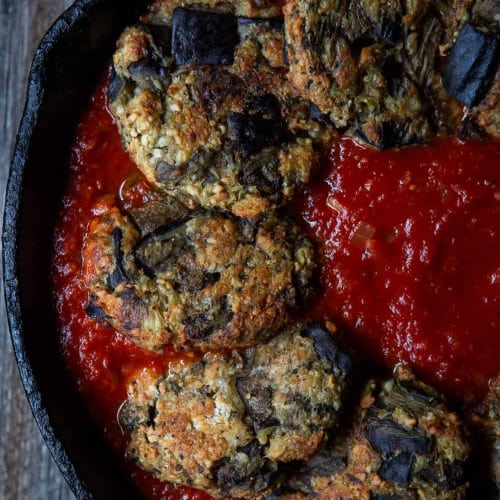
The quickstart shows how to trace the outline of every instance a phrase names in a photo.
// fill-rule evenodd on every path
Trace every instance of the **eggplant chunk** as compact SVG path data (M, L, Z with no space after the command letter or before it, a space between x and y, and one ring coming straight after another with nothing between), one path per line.
M234 60L234 50L239 41L236 17L232 15L195 10L179 7L174 10L173 17L172 51L177 65L184 66L192 64L223 65L232 65Z
M236 113L232 113L228 119L228 125L238 147L242 149L245 157L260 152L264 147L281 143L283 140L283 128L281 123L258 114Z
M161 25L147 24L147 28L153 37L155 43L161 50L163 56L166 57L171 56L172 52L172 31L170 27L166 25Z
M162 63L154 54L149 54L141 60L131 64L128 68L130 74L137 80L141 79L156 78L166 78L168 74L166 68L162 64Z
M228 122L230 134L236 143L237 147L241 148L245 158L253 154L258 153L267 147L281 144L286 138L286 127L282 118L279 104L275 96L268 94L253 99L249 102L246 107L245 113L233 113L229 115Z
M408 485L415 458L414 454L409 452L402 452L383 461L378 471L379 476L387 481L404 485Z
M345 377L350 374L352 366L352 361L350 357L338 344L334 339L330 331L321 323L312 323L307 326L304 335L313 339L315 348L317 353L320 358L332 364L332 369L340 371Z
M469 24L465 24L459 34L455 43L449 53L443 75L443 83L448 93L467 106L472 107L478 104L485 95L490 87L499 64L500 50L499 38L486 34Z
M123 259L122 240L123 236L120 228L116 227L113 231L112 235L113 249L114 250L115 266L114 270L109 274L107 281L110 288L114 290L122 283L126 282L128 278L123 266Z
M85 310L86 314L93 319L97 321L104 322L106 322L107 317L103 309L95 305L91 299Z
M109 102L115 101L118 97L125 85L125 82L122 77L118 75L114 68L111 71L110 79L107 92Z
M151 201L141 206L129 209L128 213L137 227L142 237L144 237L163 228L168 228L188 218L188 209L174 197L160 196L160 199Z
M420 431L406 428L396 423L391 419L372 419L367 422L367 438L373 448L379 452L389 454L399 451L415 453L422 455L429 453L432 444L432 440Z

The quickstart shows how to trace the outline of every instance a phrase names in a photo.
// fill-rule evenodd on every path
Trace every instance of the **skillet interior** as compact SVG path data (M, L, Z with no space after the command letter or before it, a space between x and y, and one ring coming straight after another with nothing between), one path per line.
M118 35L125 26L134 21L147 4L146 0L77 0L55 23L43 39L35 55L29 79L26 106L19 130L7 188L3 234L4 283L7 312L13 345L22 380L35 418L54 458L78 498L135 498L138 494L127 474L118 467L68 376L59 352L56 320L51 299L50 271L53 226L60 209L73 132L95 86L110 59Z

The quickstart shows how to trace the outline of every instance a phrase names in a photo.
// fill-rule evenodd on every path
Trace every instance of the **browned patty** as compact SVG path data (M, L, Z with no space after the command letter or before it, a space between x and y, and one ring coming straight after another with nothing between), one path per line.
M235 351L206 354L202 359L172 363L165 374L159 376L146 370L128 387L128 399L121 413L121 421L130 432L129 456L144 469L152 472L162 480L184 484L207 491L215 496L231 496L249 498L262 498L273 483L279 463L308 458L318 449L325 437L326 431L337 422L351 366L350 358L337 344L329 330L322 323L287 328L269 342L239 353Z
M313 143L322 142L331 136L320 121L311 118L308 104L303 102L287 82L284 60L282 19L268 16L277 14L276 4L264 3L260 9L249 2L189 2L182 0L155 3L144 24L127 28L120 38L114 58L114 76L110 84L109 96L125 148L151 183L182 199L190 206L217 207L230 210L239 216L254 217L274 207L283 205L308 181L318 159ZM210 40L204 38L203 25L214 22Z
M381 383L369 382L358 407L358 415L351 424L310 460L301 464L290 472L283 486L267 498L272 499L293 499L314 498L354 500L391 499L464 499L467 486L464 470L469 453L469 446L464 428L458 416L446 408L442 398L437 392L428 386L415 380L407 368L399 367L394 378Z
M491 45L498 44L498 19L495 29L490 28L480 13L494 2L433 1L415 2L392 1L304 0L289 0L284 8L286 40L290 65L289 79L305 98L310 99L335 125L381 149L425 142L440 134L459 132L463 136L476 136L484 133L499 136L500 111L499 94L498 62ZM466 26L479 30L474 38L461 42L460 32ZM465 122L460 124L463 115L463 102L468 106ZM485 88L477 90L477 80L484 82ZM441 64L441 55L446 52L449 57ZM469 49L469 57L463 58L464 49ZM444 65L444 82L440 70Z
M267 215L258 220L241 219L224 213L187 213L185 208L172 215L172 204L157 202L142 208L143 212L149 210L149 216L134 210L129 217L114 208L95 218L91 223L83 250L85 282L92 296L88 312L109 323L144 349L157 350L172 342L177 349L212 349L252 345L271 336L288 321L290 312L299 307L310 293L315 263L314 245L292 221L276 214ZM146 235L143 225L140 236L140 220L149 220L155 210L157 218L165 217L162 225Z

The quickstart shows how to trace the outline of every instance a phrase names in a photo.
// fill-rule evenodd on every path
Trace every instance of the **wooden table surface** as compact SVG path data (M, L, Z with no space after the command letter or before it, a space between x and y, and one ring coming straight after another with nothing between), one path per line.
M2 288L0 313L0 500L38 500L75 499L44 444L25 397L14 358L5 315L4 297ZM3 213L3 203L10 160L17 130L24 104L28 73L33 54L42 35L62 11L73 2L67 0L0 0L0 187Z

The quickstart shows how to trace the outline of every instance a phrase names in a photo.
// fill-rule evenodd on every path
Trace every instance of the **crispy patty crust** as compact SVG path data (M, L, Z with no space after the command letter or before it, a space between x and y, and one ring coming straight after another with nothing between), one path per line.
M269 342L239 353L235 351L211 353L198 360L186 360L171 364L166 374L160 376L146 370L128 387L128 398L121 412L122 425L131 432L128 453L143 469L153 472L158 478L202 489L216 496L230 496L260 499L273 483L279 463L308 458L316 451L325 438L325 432L336 423L350 371L351 363L349 356L340 348L327 328L322 323L288 328Z
M345 499L455 499L464 498L467 486L465 482L464 469L469 453L469 447L463 426L457 415L447 409L439 393L423 383L416 381L407 369L400 366L396 371L395 378L381 383L371 381L363 394L354 423L343 434L339 434L312 459L301 464L280 489L274 492L269 498L292 499L312 498Z
M229 209L239 216L255 217L273 207L282 205L293 196L297 189L305 185L317 161L313 141L322 135L320 122L312 119L309 110L287 82L284 61L282 20L268 17L277 13L276 4L264 3L257 10L252 2L192 2L168 0L154 4L144 24L127 28L120 38L114 58L114 70L109 89L111 108L117 122L125 148L151 183L183 199L187 205Z
M199 349L204 350L252 345L271 336L287 322L290 312L303 303L310 294L316 255L312 243L290 219L271 214L258 220L244 219L221 213L189 213L172 203L157 201L125 215L115 207L96 217L91 223L83 250L84 268L83 277L91 296L88 312L111 325L144 349L157 350L171 342L177 349ZM153 212L157 220L152 232L146 233L142 220L151 221ZM149 218L143 215L149 210Z

